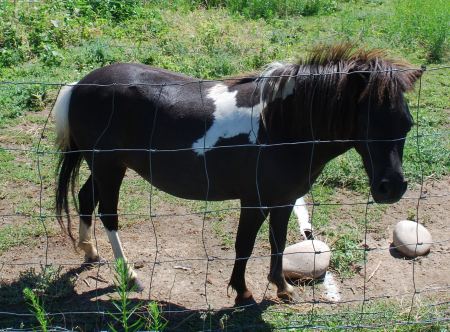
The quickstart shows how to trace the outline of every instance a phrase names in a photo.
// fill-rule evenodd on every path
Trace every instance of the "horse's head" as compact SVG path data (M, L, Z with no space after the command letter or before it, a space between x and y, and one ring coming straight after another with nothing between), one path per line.
M370 181L371 191L376 203L394 203L402 197L407 187L402 168L403 150L406 136L414 123L403 94L413 88L415 82L422 75L422 70L412 69L412 65L405 62L388 58L384 51L358 49L352 44L345 43L333 45L318 45L307 58L300 60L298 65L273 64L260 77L270 77L261 81L261 96L265 96L265 102L286 100L285 104L273 102L264 115L264 123L267 130L276 129L291 141L312 140L336 141L345 140L353 143L322 145L329 155L334 157L354 146L361 156ZM316 155L318 160L325 157ZM273 116L282 113L279 117Z
M372 74L366 82L371 82L371 78L377 80L370 84L374 84L374 89L369 88L358 103L356 134L357 141L355 145L356 150L362 157L365 169L369 178L372 196L377 203L395 203L402 197L407 188L407 182L404 177L402 168L403 152L406 137L413 124L413 119L410 113L408 105L403 96L404 92L412 87L415 80L421 75L421 71L401 72L380 75Z

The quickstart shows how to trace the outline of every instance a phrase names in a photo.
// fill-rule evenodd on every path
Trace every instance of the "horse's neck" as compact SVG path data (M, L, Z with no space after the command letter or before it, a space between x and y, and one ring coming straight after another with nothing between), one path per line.
M308 144L293 149L290 154L286 156L287 160L285 162L295 166L295 171L290 173L290 183L295 183L298 185L293 188L294 192L294 196L299 197L304 195L310 190L312 185L320 175L328 162L352 148L350 144L325 143L314 144Z
M285 164L295 165L298 169L300 178L297 180L301 181L305 173L309 173L309 178L313 183L328 162L352 148L352 143L336 142L331 141L348 139L348 130L343 127L349 125L341 118L334 116L337 114L332 114L332 121L339 121L339 123L331 124L326 112L315 113L316 109L311 109L303 105L295 105L296 98L293 96L284 100L283 103L275 102L271 104L263 112L262 117L264 124L261 141L267 144L274 144L288 147L285 153L279 155ZM335 130L331 133L330 127ZM294 112L302 112L297 114Z
M333 100L323 100L319 91L315 91L316 96L311 100L292 95L284 99L276 99L264 108L262 112L262 119L267 135L267 140L272 143L323 140L329 141L338 140L347 140L352 138L356 119L355 115L355 111L350 103L346 100L335 103Z

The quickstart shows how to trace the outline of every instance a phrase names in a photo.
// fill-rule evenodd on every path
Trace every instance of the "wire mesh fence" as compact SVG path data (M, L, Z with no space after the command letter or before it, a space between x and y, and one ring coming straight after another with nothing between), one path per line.
M24 239L17 247L5 248L0 256L0 290L5 296L0 309L1 328L11 327L15 330L26 331L31 330L15 324L19 319L26 325L35 317L17 298L23 287L34 283L36 292L45 299L48 310L45 315L53 322L53 331L78 330L103 330L111 327L111 317L120 314L113 305L115 289L111 277L114 273L114 262L109 253L109 246L98 222L101 217L120 217L127 228L122 231L126 250L131 247L129 261L138 271L139 276L146 274L144 292L131 295L131 301L139 307L132 317L150 315L144 304L154 300L159 303L162 316L169 321L168 330L295 330L386 329L416 326L446 326L450 320L448 299L450 280L444 275L449 263L441 259L443 272L426 270L437 265L427 265L427 256L401 261L402 273L395 273L396 282L389 281L390 274L380 276L379 267L383 264L382 273L389 273L389 258L398 256L397 247L389 243L390 231L384 230L377 241L373 225L376 205L369 192L365 195L337 195L336 199L323 201L311 192L305 205L310 211L311 223L315 229L321 208L336 207L338 218L354 221L359 218L360 242L357 247L333 246L327 251L295 252L318 255L328 251L333 256L360 254L361 266L353 266L352 277L342 277L334 271L330 274L341 279L333 284L338 287L339 300L330 299L325 279L294 284L301 297L286 305L274 297L275 289L261 274L269 272L269 261L274 255L282 257L282 253L268 253L266 240L259 240L253 256L235 258L232 245L239 210L266 210L288 207L284 205L239 206L236 202L222 205L210 202L208 195L201 201L184 203L131 176L126 194L137 195L141 202L133 201L114 214L102 214L94 210L94 247L108 259L100 264L81 264L80 254L73 251L70 244L53 225L60 215L53 213L54 169L57 157L65 153L89 153L93 156L121 152L144 152L151 158L153 154L191 152L196 148L154 149L150 140L149 149L120 148L83 150L60 152L53 147L54 132L50 106L33 132L34 142L20 145L13 142L1 143L0 150L9 153L17 163L28 163L34 171L23 175L24 186L31 186L30 190L17 190L22 195L17 206L0 208L1 227L11 236L24 237L11 228L14 224L26 225ZM420 115L422 82L419 78L417 100L415 106L416 130L407 139L415 142L420 171L418 187L407 193L400 201L400 210L382 210L385 218L394 221L401 215L412 213L417 224L437 218L447 219L443 213L448 207L448 183L435 190L425 177L422 167L421 139L427 137L441 141L448 139L448 129L432 133L421 133ZM232 266L236 260L247 260L256 303L233 306L233 301L225 291ZM197 86L202 105L206 96L204 84L229 82L235 79L218 80L193 80L188 82L94 85L114 89L118 86L150 86L158 89L160 95L168 86ZM315 140L271 144L256 144L259 150L306 144L313 147L321 144L368 143L403 141L406 137L384 140ZM450 239L448 225L437 228L432 245L432 255L447 257ZM204 173L208 180L207 151L225 149L243 149L255 143L235 145L203 146ZM58 88L69 85L61 82L25 82L3 81L0 86L44 85ZM267 76L260 79L284 79L300 77L302 73L293 75ZM430 272L442 275L431 283L426 281ZM71 209L72 218L89 217ZM298 240L298 232L290 229L290 240ZM427 70L448 70L447 65ZM309 74L305 77L321 77L325 74ZM228 222L228 228L216 228ZM141 199L146 191L149 199ZM427 244L416 241L413 245ZM327 239L319 233L318 238Z

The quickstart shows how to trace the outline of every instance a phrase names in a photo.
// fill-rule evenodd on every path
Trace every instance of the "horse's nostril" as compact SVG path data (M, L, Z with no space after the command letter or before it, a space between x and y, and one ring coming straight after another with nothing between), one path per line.
M390 192L390 188L389 181L387 180L382 180L379 186L379 193L384 194L388 194Z

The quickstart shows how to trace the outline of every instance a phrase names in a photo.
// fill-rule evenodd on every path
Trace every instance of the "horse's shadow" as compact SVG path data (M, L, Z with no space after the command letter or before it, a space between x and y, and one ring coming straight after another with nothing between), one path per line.
M66 270L63 274L61 269L54 271L50 271L31 269L20 273L19 279L12 282L0 281L0 329L11 328L37 327L37 320L31 313L29 304L25 301L23 294L23 288L33 289L43 303L43 308L52 315L48 316L51 326L57 326L76 331L100 331L111 330L112 326L118 331L123 330L112 315L118 311L115 305L118 296L113 296L116 290L114 286L100 287L81 293L76 293L74 280L88 267L78 267ZM172 302L162 301L157 303L162 313L161 322L168 322L164 331L268 331L272 330L271 326L264 321L262 317L263 312L275 302L265 300L260 303L255 303L244 308L223 308L219 310L193 310ZM131 297L129 299L129 307L138 307L139 315L146 318L150 317L147 308L150 301L145 301ZM137 319L138 315L134 315L130 320L131 324Z

